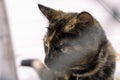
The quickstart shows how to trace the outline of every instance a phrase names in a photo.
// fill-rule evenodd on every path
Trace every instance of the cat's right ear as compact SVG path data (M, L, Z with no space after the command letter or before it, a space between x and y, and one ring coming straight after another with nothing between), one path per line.
M38 6L41 12L46 16L49 21L53 20L58 14L58 11L47 7L40 4L38 4Z

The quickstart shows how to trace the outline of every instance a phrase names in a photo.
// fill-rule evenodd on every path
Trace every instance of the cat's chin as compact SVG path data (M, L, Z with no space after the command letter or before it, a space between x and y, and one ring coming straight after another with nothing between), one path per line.
M59 73L63 73L68 71L69 69L70 68L64 65L58 65L56 66L51 67L49 66L47 67L54 71Z

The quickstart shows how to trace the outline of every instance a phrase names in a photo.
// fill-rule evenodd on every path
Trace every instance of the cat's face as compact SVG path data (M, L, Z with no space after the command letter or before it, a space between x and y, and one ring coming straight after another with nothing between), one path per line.
M99 51L99 47L101 43L101 40L105 40L102 38L105 38L104 32L97 21L87 12L77 13L67 13L60 11L54 10L50 8L40 5L39 6L39 7L41 11L46 17L49 21L49 24L48 31L44 38L44 45L46 57L45 58L45 64L50 68L57 71L77 70L83 70L93 63L95 59L98 54L97 54Z

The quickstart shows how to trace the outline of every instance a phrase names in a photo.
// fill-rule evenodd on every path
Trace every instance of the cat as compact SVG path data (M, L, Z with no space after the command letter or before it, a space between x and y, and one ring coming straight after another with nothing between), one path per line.
M70 12L64 12L59 10L55 10L51 8L38 4L39 9L48 20L49 22L48 32L46 34L44 38L45 60L45 64L42 68L34 63L39 60L24 60L22 61L22 65L26 66L30 66L34 67L42 79L43 80L113 80L114 76L115 66L115 52L112 46L108 40L105 33L100 24L89 12L84 11L80 13Z

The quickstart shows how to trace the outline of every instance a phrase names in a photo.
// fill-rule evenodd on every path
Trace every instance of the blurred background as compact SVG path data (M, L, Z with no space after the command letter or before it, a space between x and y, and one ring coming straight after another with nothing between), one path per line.
M39 10L37 5L38 3L49 7L57 10L61 10L65 12L79 12L86 11L92 14L100 23L105 31L108 38L112 44L115 50L116 50L116 54L119 55L120 53L120 7L120 0L72 0L74 1L66 0L11 0L5 0L5 3L6 11L10 29L11 38L13 49L15 60L18 78L18 80L39 80L37 73L34 70L34 69L27 67L21 67L20 64L21 60L26 59L40 59L44 64L44 57L43 38L45 34L47 29L46 28L48 25L49 24L47 20L42 14ZM117 63L116 72L116 76L120 75L120 62L118 59ZM118 79L120 80L120 78L116 78Z

